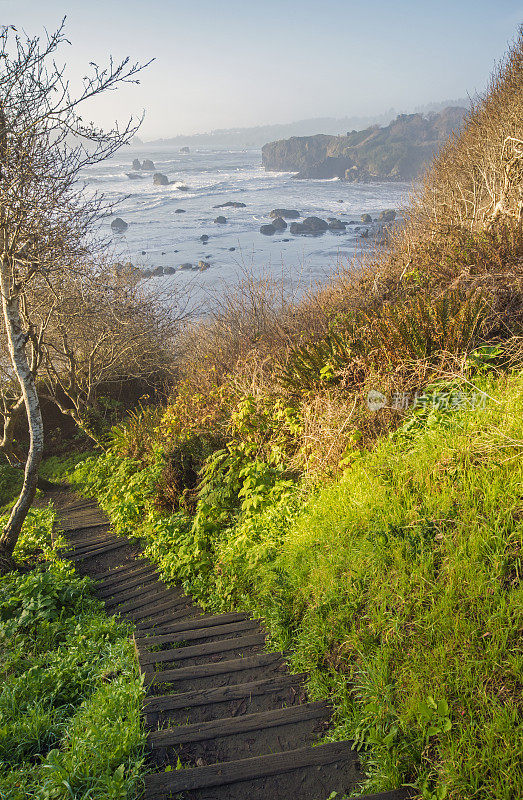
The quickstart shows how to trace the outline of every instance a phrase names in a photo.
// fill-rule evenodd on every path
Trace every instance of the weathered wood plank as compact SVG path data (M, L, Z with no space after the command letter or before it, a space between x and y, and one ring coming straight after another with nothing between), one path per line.
M181 647L163 651L140 653L140 661L141 665L153 664L157 663L173 661L185 660L189 658L205 656L233 650L241 650L248 647L264 644L266 640L266 635L262 633L232 639L220 640L216 642L211 642L200 645Z
M230 736L253 731L266 729L299 723L314 719L328 719L331 713L330 705L324 701L286 707L268 711L214 720L209 722L180 726L170 729L151 732L148 736L148 742L152 748L166 747L197 742Z
M145 776L146 797L153 798L168 792L177 793L277 775L310 767L332 764L339 761L357 763L359 757L349 741L324 744L316 747L306 747L295 750L190 769L185 769Z

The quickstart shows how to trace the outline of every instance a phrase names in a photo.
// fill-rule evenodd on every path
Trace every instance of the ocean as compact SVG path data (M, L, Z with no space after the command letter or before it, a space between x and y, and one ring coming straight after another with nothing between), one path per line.
M350 264L355 254L373 246L373 238L362 238L368 226L361 223L361 215L366 213L375 218L385 209L402 209L411 186L403 183L348 184L339 180L295 180L290 173L266 172L262 166L260 150L196 150L184 155L171 147L146 146L121 149L116 156L86 170L83 176L91 190L102 192L109 201L118 201L117 215L129 225L124 234L113 234L110 225L113 216L104 223L104 232L111 236L115 260L144 269L175 268L174 274L150 279L171 290L190 293L192 301L203 304L214 301L231 285L247 274L281 279L299 293L303 289L323 280L341 266ZM260 233L260 226L270 222L269 213L274 208L296 209L302 216L335 217L350 224L344 232L327 232L320 236L291 236L287 230L269 237ZM153 160L156 171L166 175L172 183L166 186L154 185L152 172L142 172L139 179L129 179L134 158ZM245 208L214 208L229 201L245 203ZM219 214L227 218L225 225L213 222ZM203 271L198 269L198 261L206 261L210 266ZM194 269L178 269L183 264L192 264ZM199 239L203 235L210 237L205 244Z

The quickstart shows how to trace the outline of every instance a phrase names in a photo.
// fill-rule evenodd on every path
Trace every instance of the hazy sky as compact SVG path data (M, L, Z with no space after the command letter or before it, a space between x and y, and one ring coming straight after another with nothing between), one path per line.
M404 111L423 104L472 94L483 89L495 62L501 58L523 19L523 0L370 0L314 0L31 0L0 0L1 23L16 25L32 35L57 26L63 15L67 15L67 35L73 44L62 51L72 76L82 76L89 61L104 62L109 54L141 61L157 58L143 76L140 86L129 86L100 100L91 112L104 126L145 108L147 116L140 133L144 139L223 128L283 122L314 117L377 114L391 107Z

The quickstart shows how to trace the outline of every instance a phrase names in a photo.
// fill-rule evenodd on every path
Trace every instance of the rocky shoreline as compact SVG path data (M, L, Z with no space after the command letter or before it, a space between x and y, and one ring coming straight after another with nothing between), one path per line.
M289 242L295 237L320 237L326 234L341 236L350 234L361 239L374 239L377 243L385 241L392 227L400 223L400 218L394 209L385 209L374 219L369 213L361 214L359 219L343 220L338 217L329 216L324 219L317 216L302 217L302 213L297 209L276 208L267 213L269 221L259 226L258 233L265 237L272 237L277 234L288 233L288 238L282 238L282 242ZM185 262L175 266L159 266L151 268L138 267L131 262L123 263L119 262L114 265L117 271L130 270L141 280L153 277L169 276L179 272L193 271L198 272L207 271L212 265L210 254L203 259L193 262ZM111 229L117 237L123 236L129 228L129 223L117 216L111 223ZM234 201L229 201L213 206L213 209L242 209L247 207L245 203ZM228 221L227 217L220 215L214 219L214 224L220 227L227 225ZM199 235L198 240L205 245L212 239L212 233ZM139 167L150 172L154 171L154 165L150 162L151 166ZM184 213L185 209L176 209L175 213ZM230 247L228 251L235 251L236 247ZM142 251L142 255L146 255L146 251Z

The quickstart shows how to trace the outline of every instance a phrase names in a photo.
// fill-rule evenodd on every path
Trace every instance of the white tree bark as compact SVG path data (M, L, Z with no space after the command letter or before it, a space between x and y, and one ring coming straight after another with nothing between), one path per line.
M29 449L25 467L23 485L19 496L12 510L7 524L0 537L0 560L11 558L23 524L35 495L38 476L38 470L42 457L44 438L42 416L34 378L29 365L26 350L26 337L22 329L19 310L19 302L16 290L12 292L8 276L9 272L3 261L0 265L0 287L2 298L2 307L9 353L13 368L19 381L27 414L30 438Z

